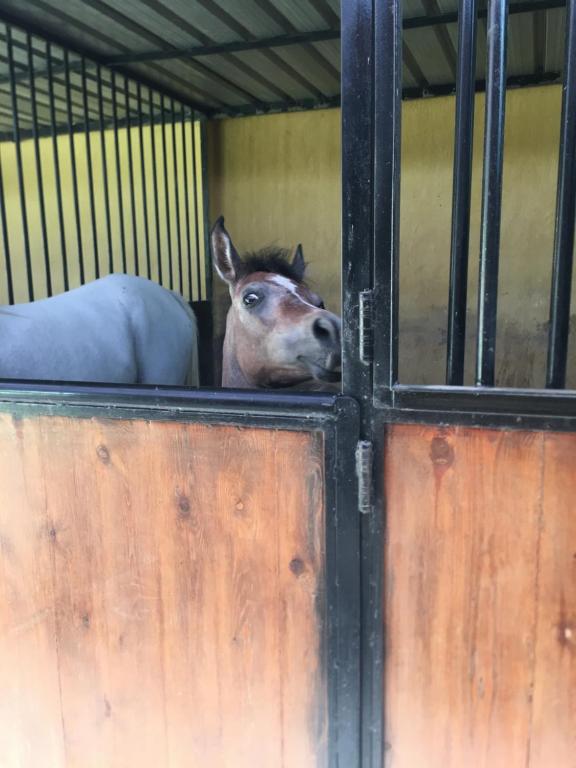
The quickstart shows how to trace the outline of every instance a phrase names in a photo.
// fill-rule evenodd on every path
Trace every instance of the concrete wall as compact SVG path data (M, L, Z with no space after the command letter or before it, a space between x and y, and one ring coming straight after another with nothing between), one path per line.
M209 129L210 212L212 219L222 213L239 250L252 249L276 242L287 246L302 242L310 267L310 277L332 309L340 309L340 112L331 110L214 122ZM507 386L542 386L544 379L561 97L560 86L509 91L507 101L497 368L498 383ZM402 140L401 260L401 381L408 383L442 383L444 377L451 210L454 118L454 98L404 102ZM472 382L476 312L484 98L477 97L476 112L470 260L467 382ZM226 308L224 294L219 290L218 321L221 327ZM576 386L576 365L570 365L571 386Z

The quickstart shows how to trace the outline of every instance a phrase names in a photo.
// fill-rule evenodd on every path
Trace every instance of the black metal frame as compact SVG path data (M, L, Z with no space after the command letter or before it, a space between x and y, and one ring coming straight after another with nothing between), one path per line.
M398 265L399 261L398 204L401 92L401 0L351 0L343 4L342 63L343 203L343 339L344 393L357 399L361 409L361 439L372 441L374 466L372 514L362 521L362 662L361 679L363 768L381 768L385 746L383 727L384 694L382 657L385 635L382 612L385 503L383 483L384 443L388 424L401 423L474 426L483 428L576 431L576 392L504 389L486 385L493 384L497 280L505 90L506 0L490 0L489 68L487 72L487 139L485 145L482 261L486 278L481 284L480 302L488 322L480 326L478 387L462 387L470 204L470 173L474 96L474 30L478 14L475 0L460 0L461 17L456 116L452 243L447 372L448 386L409 386L398 383ZM574 162L576 83L574 76L574 16L569 16L562 125L563 142L560 151L559 194L554 285L560 282L559 273L569 274L574 231L574 201L576 197L576 175L572 173ZM565 321L571 292L567 281L563 298L550 303ZM566 338L557 332L555 352L566 362ZM372 342L366 354L365 317L367 301ZM569 0L573 14L575 0Z

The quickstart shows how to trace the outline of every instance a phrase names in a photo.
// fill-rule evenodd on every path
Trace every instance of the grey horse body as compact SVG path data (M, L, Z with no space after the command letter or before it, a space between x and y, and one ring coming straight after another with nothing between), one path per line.
M144 278L113 274L51 298L2 308L0 312L0 379L31 379L123 384L198 385L197 324L193 313L182 297Z

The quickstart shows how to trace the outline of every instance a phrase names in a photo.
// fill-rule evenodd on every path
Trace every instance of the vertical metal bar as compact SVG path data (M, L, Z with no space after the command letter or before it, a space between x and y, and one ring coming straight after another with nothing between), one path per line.
M143 209L144 231L146 254L146 274L149 279L151 278L151 258L149 228L147 194L147 182L145 164L142 101L141 84L137 83L137 99L138 121L139 135L140 157Z
M362 291L371 290L373 279L373 189L374 45L373 0L348 0L341 4L342 178L342 301L343 327L349 330L342 336L342 386L344 394L353 396L360 404L361 414L360 439L370 440L375 426L371 417L372 393L372 367L361 364L359 353L359 298ZM339 698L339 705L346 713L330 742L333 764L358 765L358 757L349 741L360 729L360 716L352 709L355 705L355 687L362 690L362 754L366 756L363 765L377 765L381 753L382 733L382 708L378 702L378 692L383 692L381 652L382 640L380 596L381 579L376 567L372 567L377 550L383 552L380 530L371 526L372 521L377 524L381 514L362 516L362 588L361 597L363 620L361 648L351 646L348 651L351 659L355 653L363 662L357 664L356 679Z
M35 166L37 179L41 231L46 279L46 288L48 297L52 295L52 281L46 218L46 210L43 179L42 169L36 96L34 57L31 34L26 33L26 45L31 107L33 141L34 147Z
M476 54L477 0L460 0L458 20L458 60L457 73L452 215L450 280L449 293L446 382L450 385L463 385L464 379L469 239L473 148L474 109Z
M49 95L50 123L53 160L55 172L56 198L57 197L58 219L63 275L63 284L65 292L69 290L69 279L64 216L61 179L57 127L56 121L52 58L52 47L48 41L46 48L48 89Z
M151 89L149 89L149 100L150 122L151 137L152 157L153 179L154 201L155 222L156 236L157 259L158 267L158 283L163 284L163 278L161 244L159 207L158 194L158 177L157 168L156 145L154 114L153 94Z
M24 250L27 277L28 297L30 301L34 300L33 272L32 267L29 235L25 184L23 167L21 143L20 137L18 97L17 93L15 67L11 26L6 24L6 39L11 99L13 132L16 155L19 195L23 228Z
M166 144L165 102L165 98L163 94L161 96L161 117L162 139L163 172L164 180L164 188L167 238L169 265L169 286L171 290L174 288L173 271L172 252L171 224L168 177L168 164Z
M100 276L98 242L98 231L96 219L92 155L90 126L86 72L86 60L82 56L81 63L81 72L84 128L86 151L89 199L92 235L94 255L94 271L96 279Z
M576 0L568 0L566 10L566 31L564 61L564 76L556 207L555 234L550 306L550 318L546 384L547 388L564 388L566 380L567 357L569 334L575 222L576 210Z
M194 215L195 237L196 264L198 300L200 301L203 299L201 266L199 228L198 195L198 170L197 155L195 122L192 118L191 125L192 153L193 187L194 193Z
M81 284L85 283L85 277L83 249L79 201L76 156L74 138L74 127L71 96L70 67L69 56L69 52L64 49L65 88L66 96L67 124L69 139L74 205L78 252L79 274Z
M202 211L203 239L205 279L203 287L201 280L199 288L199 298L201 301L203 295L208 301L212 301L213 291L213 270L210 247L210 214L209 205L207 141L206 120L202 118L199 122L200 146L201 189L202 203ZM197 226L196 251L198 260L200 260L200 251L199 232ZM197 212L198 202L197 185L195 189L196 220L199 221ZM192 127L194 131L198 116L192 114Z
M113 247L110 204L108 169L107 153L106 146L105 121L103 101L103 90L101 66L98 65L96 71L99 126L101 152L102 160L103 185L105 212L108 253L108 272L113 274L114 268Z
M342 205L343 211L342 234L342 307L344 328L358 328L358 298L361 291L371 288L373 241L372 233L373 171L373 59L372 55L373 37L372 0L355 0L342 4ZM361 398L363 402L371 401L372 391L371 369L359 363L359 343L355 333L343 334L343 392Z
M489 0L487 31L488 54L487 61L485 123L481 234L478 304L478 319L476 365L476 385L481 386L493 386L495 377L495 353L497 322L497 303L503 164L506 74L506 52L508 0Z
M0 155L0 224L2 228L3 247L5 256L6 278L7 283L8 303L13 305L14 301L14 292L12 268L10 246L9 241L4 190L2 164Z
M171 99L171 113L172 135L172 148L173 164L174 180L175 200L176 218L177 240L179 271L179 292L183 294L183 268L182 253L181 230L180 210L179 187L179 180L176 145L176 127L175 123L176 119L175 110L174 99Z
M186 142L186 111L183 104L181 107L181 136L183 157L184 193L185 220L186 234L187 265L188 287L188 297L191 302L193 299L193 287L192 276L191 253L190 222L190 211L189 188Z
M126 77L124 81L125 87L126 130L127 131L128 153L129 177L131 211L132 231L134 254L135 275L140 275L139 262L136 216L135 190L134 181L133 154L131 128L132 130L129 87L129 82Z
M127 261L125 235L124 220L123 195L121 169L118 128L117 92L116 73L112 71L111 78L114 142L116 176L118 200L120 231L122 262L123 273L127 273Z
M392 389L398 378L398 289L400 178L400 145L402 46L402 16L399 0L378 0L375 4L374 26L375 34L374 64L375 72L374 95L374 206L373 211L374 231L373 321L375 330L374 343L374 359L379 362L374 371L374 394L377 402L392 403Z

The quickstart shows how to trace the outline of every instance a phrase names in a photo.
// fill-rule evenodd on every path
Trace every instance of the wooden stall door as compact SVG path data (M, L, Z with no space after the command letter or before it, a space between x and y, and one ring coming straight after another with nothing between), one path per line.
M392 768L574 768L576 764L576 434L403 426L393 426L388 433L385 472L387 503L386 581L386 764Z
M21 419L0 415L0 768L281 768L306 768L326 764L326 691L322 664L324 639L323 575L324 569L323 448L322 434L184 423L45 417Z

